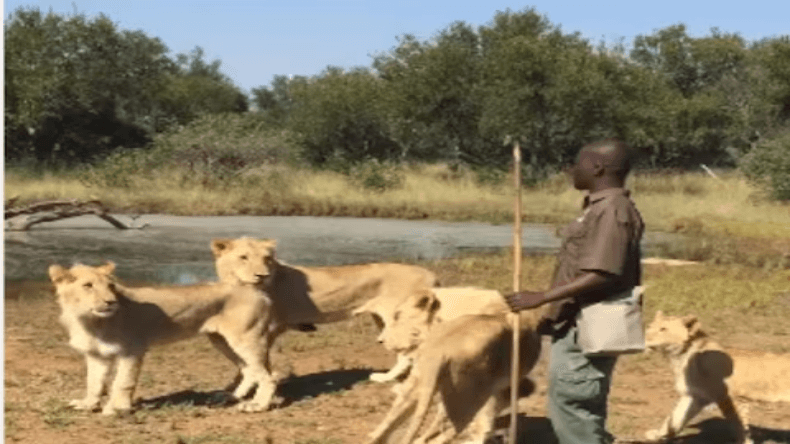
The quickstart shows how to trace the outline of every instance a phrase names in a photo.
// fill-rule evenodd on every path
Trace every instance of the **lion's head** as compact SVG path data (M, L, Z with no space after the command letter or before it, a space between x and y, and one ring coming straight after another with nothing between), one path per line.
M106 265L95 267L77 264L68 270L60 265L53 265L48 268L49 275L54 285L58 301L64 311L70 312L81 318L108 318L114 315L119 309L119 300L115 290L115 279L113 273L115 265L109 261Z
M681 348L695 338L703 334L696 316L691 315L683 317L669 316L664 315L662 311L658 311L654 319L646 329L645 336L646 346L651 349L666 349Z
M266 286L270 285L275 274L278 264L275 258L276 240L266 239L238 238L240 239L214 239L211 244L211 248L214 255L217 274L221 282L261 285Z
M435 294L428 288L411 295L395 308L391 321L384 327L377 340L390 350L401 352L413 350L422 343L433 324L435 316L441 305Z

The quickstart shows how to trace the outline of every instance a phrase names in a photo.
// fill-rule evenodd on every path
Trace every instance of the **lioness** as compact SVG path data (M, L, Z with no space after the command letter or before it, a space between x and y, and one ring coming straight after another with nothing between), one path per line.
M221 282L252 286L265 290L273 302L273 323L268 332L267 344L271 344L277 336L287 329L306 325L339 321L360 313L372 313L380 328L390 323L394 306L421 289L434 287L438 283L434 273L421 267L394 263L380 263L327 267L303 267L286 264L276 259L276 240L241 238L237 239L214 239L211 245L215 260L217 274ZM381 381L393 380L399 372L373 373L371 379Z
M434 325L417 349L414 365L409 376L397 391L397 396L390 410L380 424L370 435L369 444L387 442L395 428L413 411L410 423L400 442L407 444L413 442L423 423L435 394L440 393L440 401L435 418L424 433L414 442L423 443L430 439L432 444L445 443L463 431L471 428L472 442L482 443L493 429L494 419L504 405L510 383L512 331L507 314L502 313L495 315L465 315ZM532 312L521 313L522 319L520 369L525 376L536 363L540 352L540 337L534 332L535 320ZM442 426L447 419L452 426L443 432Z
M393 307L391 322L382 328L378 340L387 349L398 353L398 362L385 374L389 381L401 377L411 369L414 352L424 339L433 324L453 319L466 314L494 314L509 311L499 291L469 287L438 287L418 290Z
M62 313L59 320L68 330L72 347L84 354L87 367L87 392L85 398L69 403L76 409L93 411L99 407L101 395L105 393L111 368L115 364L116 372L109 391L109 398L101 411L105 416L130 409L144 355L151 345L184 339L205 332L216 347L241 368L244 381L233 394L239 400L257 385L258 389L253 399L238 406L242 411L258 411L266 409L276 386L267 367L266 329L269 322L270 302L261 292L224 283L186 286L131 288L122 286L113 275L115 264L109 263L103 266L93 267L79 264L67 269L59 265L51 265L48 270Z
M740 442L749 441L748 421L745 408L736 408L732 396L772 402L790 402L790 356L751 351L724 350L720 345L711 340L701 328L696 316L677 317L664 315L660 310L646 330L646 346L650 349L659 351L670 360L675 377L675 386L681 397L673 411L658 430L647 431L646 437L654 441L673 437L697 414L707 405L716 403L725 417L737 427Z

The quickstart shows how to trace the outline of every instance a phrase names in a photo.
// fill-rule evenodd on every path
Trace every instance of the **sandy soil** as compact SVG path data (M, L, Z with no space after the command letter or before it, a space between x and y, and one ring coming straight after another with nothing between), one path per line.
M14 297L25 292L6 287L5 318L5 443L98 444L131 444L154 443L187 444L219 443L230 444L272 443L325 444L360 443L383 417L393 397L389 385L367 382L370 371L388 368L395 358L375 342L375 327L369 318L325 326L313 333L287 333L279 343L274 359L276 368L289 376L280 387L281 404L269 412L254 414L238 413L220 390L234 375L232 366L202 337L152 350L145 361L138 388L136 410L127 416L109 419L98 414L71 411L66 407L68 400L83 396L85 371L82 357L68 347L65 330L57 323L58 310L54 299L40 297L28 299ZM649 429L657 427L676 401L668 365L656 355L625 356L618 365L610 400L610 428L621 442L632 442ZM554 443L545 413L545 358L533 372L538 390L520 403L520 443ZM751 414L756 443L790 443L790 409L787 405L751 403ZM716 410L708 410L698 417L684 437L674 442L689 444L729 442L730 431ZM753 335L741 338L718 338L726 344L730 340L758 347L786 342L787 336Z

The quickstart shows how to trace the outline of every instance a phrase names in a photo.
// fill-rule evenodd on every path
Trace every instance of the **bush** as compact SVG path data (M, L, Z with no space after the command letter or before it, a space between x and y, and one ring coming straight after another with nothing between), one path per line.
M774 198L780 200L790 200L790 131L780 136L757 145L741 159L739 166L742 172L752 181L765 189Z
M154 178L169 177L187 186L195 184L214 189L236 184L240 181L255 183L269 179L274 165L283 165L293 161L295 151L286 132L269 126L262 117L254 114L225 114L204 116L185 126L157 136L151 148L120 151L108 157L105 161L86 168L81 176L84 184L105 187L132 187L136 178Z
M402 170L398 165L387 162L380 162L376 160L372 160L354 165L349 169L348 174L349 180L354 184L364 189L375 192L382 192L403 187L404 181L404 175Z

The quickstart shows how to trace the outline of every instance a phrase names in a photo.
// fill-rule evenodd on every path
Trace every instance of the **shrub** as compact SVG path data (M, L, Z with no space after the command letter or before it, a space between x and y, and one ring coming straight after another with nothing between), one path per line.
M348 172L349 180L354 184L364 189L376 192L382 192L403 187L404 182L404 175L402 170L399 165L387 162L380 162L376 159L352 165Z
M780 136L757 145L741 159L739 166L742 172L752 181L765 189L774 198L780 200L790 200L790 131Z

